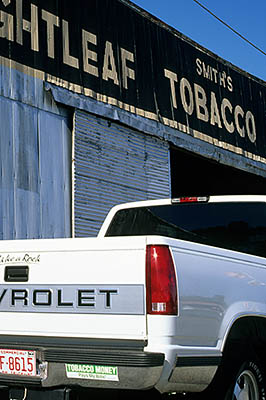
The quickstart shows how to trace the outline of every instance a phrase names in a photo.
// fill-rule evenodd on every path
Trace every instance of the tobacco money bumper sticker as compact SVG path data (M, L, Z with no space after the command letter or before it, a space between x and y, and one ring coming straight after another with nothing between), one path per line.
M101 366L97 365L79 364L65 364L66 370L66 374L68 378L83 379L101 380L110 381L119 381L118 372L118 368L114 366Z

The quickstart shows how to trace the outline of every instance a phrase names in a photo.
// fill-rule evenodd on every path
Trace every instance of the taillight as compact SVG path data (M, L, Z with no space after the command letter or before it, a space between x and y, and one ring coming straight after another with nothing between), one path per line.
M177 315L177 287L175 269L171 253L168 246L164 245L148 245L146 251L146 293L147 313L155 315Z

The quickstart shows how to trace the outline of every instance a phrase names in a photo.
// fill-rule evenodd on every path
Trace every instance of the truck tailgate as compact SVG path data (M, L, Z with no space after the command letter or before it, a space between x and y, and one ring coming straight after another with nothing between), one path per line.
M124 339L146 339L145 292L145 238L124 238L87 239L66 239L11 241L0 242L0 311L2 315L2 322L0 330L0 335L16 335L72 337Z

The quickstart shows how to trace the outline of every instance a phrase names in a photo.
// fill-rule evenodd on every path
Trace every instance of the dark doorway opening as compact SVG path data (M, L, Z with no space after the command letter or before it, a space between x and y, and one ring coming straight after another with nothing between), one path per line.
M185 196L197 196L231 194L266 194L266 178L215 162L201 156L198 156L190 152L184 151L172 146L170 152L172 197Z

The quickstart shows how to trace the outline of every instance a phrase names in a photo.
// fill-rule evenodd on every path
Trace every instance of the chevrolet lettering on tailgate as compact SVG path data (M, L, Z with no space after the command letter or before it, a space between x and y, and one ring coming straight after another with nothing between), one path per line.
M2 285L0 291L0 311L31 312L49 312L60 313L65 312L84 313L88 313L135 314L144 315L144 285L124 285L112 286L96 285L92 286L86 285L81 286L69 285L49 285L49 287L42 285L22 285Z

